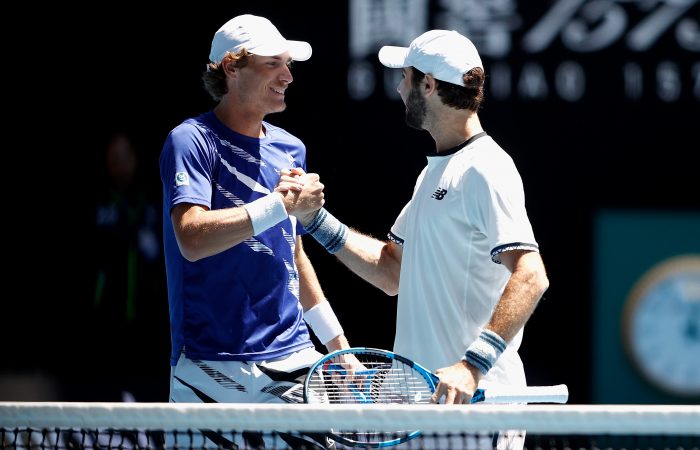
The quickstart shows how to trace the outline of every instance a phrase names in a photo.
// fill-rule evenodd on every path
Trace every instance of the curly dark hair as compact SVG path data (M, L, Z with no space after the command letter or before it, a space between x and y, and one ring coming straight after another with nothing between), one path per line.
M227 52L220 63L209 62L207 69L202 75L202 79L205 89L212 98L218 103L228 91L226 81L226 76L223 68L224 64L230 61L234 62L236 68L244 67L248 64L249 59L252 55L246 49L242 49L238 53L234 54L230 52Z
M481 107L485 97L485 74L482 68L476 67L463 75L464 86L459 86L452 83L440 81L436 79L438 94L444 104L459 109L468 109L476 113ZM411 66L413 71L412 82L414 88L418 87L421 80L425 77L425 73Z

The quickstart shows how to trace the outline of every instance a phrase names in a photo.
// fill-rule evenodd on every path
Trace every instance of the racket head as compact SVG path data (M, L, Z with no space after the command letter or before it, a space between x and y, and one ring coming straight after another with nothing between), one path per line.
M356 347L328 353L310 368L304 383L303 396L305 403L320 404L428 404L438 382L437 377L420 365L404 357L385 350L361 347ZM386 447L407 441L421 435L419 430L403 430L386 433L370 430L334 430L329 434L332 439L345 445L371 447ZM348 354L354 356L361 366L354 366L346 362Z

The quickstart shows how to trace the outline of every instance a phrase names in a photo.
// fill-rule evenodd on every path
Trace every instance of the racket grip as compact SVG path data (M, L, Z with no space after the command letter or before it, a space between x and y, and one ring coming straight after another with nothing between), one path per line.
M564 384L549 386L530 386L520 387L504 386L494 387L487 389L477 389L473 395L471 403L490 403L494 404L505 403L567 403L569 395L568 387Z

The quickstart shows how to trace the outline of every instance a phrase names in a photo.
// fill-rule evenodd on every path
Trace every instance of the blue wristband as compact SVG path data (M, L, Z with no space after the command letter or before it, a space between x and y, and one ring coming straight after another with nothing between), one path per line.
M307 232L311 235L332 254L338 252L344 245L347 239L348 231L348 227L323 208L321 208L315 218L305 228Z

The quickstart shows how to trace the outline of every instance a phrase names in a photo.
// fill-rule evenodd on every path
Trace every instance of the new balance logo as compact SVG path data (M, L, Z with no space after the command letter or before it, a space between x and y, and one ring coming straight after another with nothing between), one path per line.
M438 188L432 195L431 197L437 200L442 200L446 194L447 192L447 190L442 188Z

